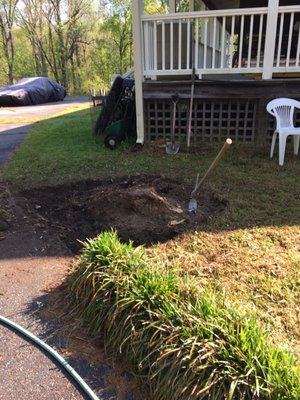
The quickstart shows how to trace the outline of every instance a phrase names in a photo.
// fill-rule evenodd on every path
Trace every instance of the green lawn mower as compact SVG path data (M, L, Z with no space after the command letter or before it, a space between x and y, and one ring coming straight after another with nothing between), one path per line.
M123 79L120 75L115 80L108 95L104 105L97 120L95 128L95 135L99 136L104 135L104 142L105 146L111 149L116 148L118 144L130 137L136 137L136 118L135 103L134 80L133 78L127 78Z

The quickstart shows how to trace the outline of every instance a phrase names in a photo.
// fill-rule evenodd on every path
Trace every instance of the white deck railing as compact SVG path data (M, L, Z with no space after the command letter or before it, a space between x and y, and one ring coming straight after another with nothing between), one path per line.
M164 75L182 75L191 74L194 66L195 73L200 76L204 74L244 73L264 74L264 70L280 73L300 72L300 9L300 5L279 7L277 17L268 25L268 8L237 9L154 15L143 15L141 19L144 44L144 76L153 77ZM275 44L270 52L271 38Z

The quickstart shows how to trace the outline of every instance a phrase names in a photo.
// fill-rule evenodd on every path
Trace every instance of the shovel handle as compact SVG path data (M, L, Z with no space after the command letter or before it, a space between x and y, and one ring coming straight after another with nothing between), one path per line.
M217 164L226 151L230 146L232 144L232 140L229 138L227 138L223 146L211 164L209 168L205 174L202 178L200 182L196 185L194 189L191 193L191 198L195 198L202 187L207 178L209 177L215 168Z

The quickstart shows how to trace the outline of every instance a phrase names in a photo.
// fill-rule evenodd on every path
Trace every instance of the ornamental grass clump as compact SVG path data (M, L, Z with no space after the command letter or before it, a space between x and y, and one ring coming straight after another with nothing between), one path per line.
M208 288L204 293L194 289L188 278L182 279L173 272L165 269L156 262L147 258L143 247L134 248L132 243L126 244L119 242L116 232L104 232L96 238L85 242L79 264L71 282L71 293L76 297L77 311L93 333L103 335L109 347L122 353L128 358L137 372L148 377L153 396L156 400L235 399L258 399L295 400L300 398L300 372L295 359L291 353L275 347L269 343L267 332L261 329L253 316L247 315L237 308L226 304L225 297Z

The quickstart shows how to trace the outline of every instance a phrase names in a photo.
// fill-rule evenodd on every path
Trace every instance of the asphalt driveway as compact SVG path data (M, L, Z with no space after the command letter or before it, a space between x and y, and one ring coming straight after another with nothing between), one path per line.
M63 102L47 103L40 105L13 107L4 107L0 108L0 119L11 120L11 123L0 124L0 167L4 165L6 161L10 158L13 152L22 141L26 139L28 132L32 129L33 125L32 123L17 123L15 122L22 118L27 119L32 118L40 120L47 117L57 114L69 108L78 106L89 102L89 97L75 97L73 98L66 98Z

